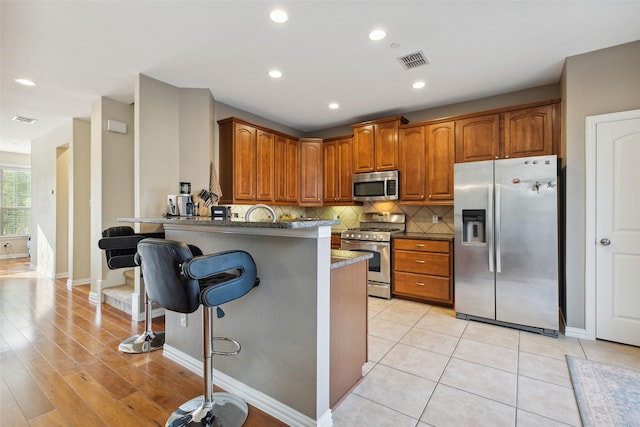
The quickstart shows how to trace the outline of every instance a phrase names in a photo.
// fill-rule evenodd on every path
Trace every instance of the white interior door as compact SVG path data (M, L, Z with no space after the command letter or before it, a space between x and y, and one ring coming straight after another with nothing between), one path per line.
M640 158L640 112L634 117L625 117L596 123L596 169L595 246L596 270L595 274L596 308L596 338L640 346L640 166L637 162Z

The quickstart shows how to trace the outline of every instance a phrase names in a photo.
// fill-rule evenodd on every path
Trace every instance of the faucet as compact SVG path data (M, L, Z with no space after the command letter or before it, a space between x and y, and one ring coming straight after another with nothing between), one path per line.
M245 221L250 222L250 217L254 210L261 208L268 210L271 215L271 222L275 222L276 220L276 215L274 210L269 206L265 204L257 204L252 206L252 207L248 209L245 215Z

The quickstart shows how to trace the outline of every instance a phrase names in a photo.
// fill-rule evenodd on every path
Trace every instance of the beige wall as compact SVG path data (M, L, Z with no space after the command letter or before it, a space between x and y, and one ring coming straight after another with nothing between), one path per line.
M73 119L73 143L70 148L69 163L69 184L70 188L69 201L69 233L68 237L69 247L68 285L77 285L90 283L90 254L91 250L90 241L90 217L91 213L90 204L90 122L85 120Z
M156 217L162 212L166 211L166 194L174 194L179 190L180 174L179 167L180 163L179 134L179 102L180 92L178 88L143 75L138 75L136 86L134 115L136 125L134 151L134 216L139 217ZM140 231L151 231L147 226L142 225Z
M69 244L69 183L69 151L70 143L57 148L56 153L56 203L56 242L55 246L56 256L56 278L68 277L69 257L69 253L71 250Z
M213 106L212 95L208 89L179 89L179 137L178 141L179 147L179 181L174 183L172 187L168 188L165 195L171 192L176 195L179 191L179 182L190 182L193 196L199 194L200 190L209 188L209 167L212 154L213 142L211 138L211 115L210 110ZM167 211L162 209L158 214Z
M32 207L32 252L31 263L35 265L39 271L48 276L55 277L56 242L57 238L56 221L56 170L57 148L71 143L73 136L72 122L70 121L31 142Z
M134 178L133 173L134 133L133 106L102 97L92 103L92 112L90 146L90 197L91 201L90 228L91 290L94 298L100 298L102 288L123 284L125 280L122 271L112 271L107 268L103 250L99 249L98 242L102 235L102 230L114 226L119 226L118 217L133 215L133 192ZM127 130L125 134L107 131L108 120L113 120L127 124Z
M562 79L564 104L563 145L566 155L566 243L566 267L567 325L571 327L585 328L585 140L586 116L636 109L640 108L640 41L631 43L567 58Z

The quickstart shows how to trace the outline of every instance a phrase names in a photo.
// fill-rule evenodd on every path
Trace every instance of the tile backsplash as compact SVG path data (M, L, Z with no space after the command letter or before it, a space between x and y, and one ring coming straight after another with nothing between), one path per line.
M358 215L363 212L381 212L404 213L406 217L406 232L429 233L439 233L450 234L454 232L453 206L409 206L390 201L386 202L366 203L362 206L301 207L293 206L272 206L278 218L282 215L293 215L297 217L308 217L326 219L332 219L336 217L340 220L340 224L332 228L336 231L340 231L358 226ZM243 220L246 212L252 205L231 205L232 218L237 213L237 220ZM268 212L263 209L257 209L252 215L252 219L257 220L268 219ZM433 222L434 215L438 217L438 223Z

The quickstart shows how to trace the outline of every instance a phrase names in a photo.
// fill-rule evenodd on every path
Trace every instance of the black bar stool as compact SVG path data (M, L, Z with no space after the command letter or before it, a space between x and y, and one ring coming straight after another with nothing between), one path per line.
M108 268L112 270L124 268L131 268L136 266L134 258L138 241L148 237L164 238L164 233L156 233L136 234L131 226L117 226L105 229L102 233L103 238L99 240L98 246L104 250ZM121 352L133 354L145 353L163 348L165 340L165 332L154 332L152 329L152 301L148 298L148 294L145 291L145 329L144 333L131 336L120 343L118 348Z
M232 338L212 337L213 310L216 306L218 319L225 314L219 306L243 296L259 284L254 260L246 251L230 251L198 256L193 256L187 245L181 242L152 238L148 238L138 242L136 260L142 267L148 294L152 300L166 309L180 313L194 313L202 304L203 308L203 342L204 384L203 395L187 401L174 411L166 423L166 427L191 426L223 426L232 427L241 426L247 418L248 410L246 402L239 397L229 393L213 393L212 355L234 355L239 353L241 349L240 343ZM213 340L224 340L234 344L235 350L226 352L213 350Z

